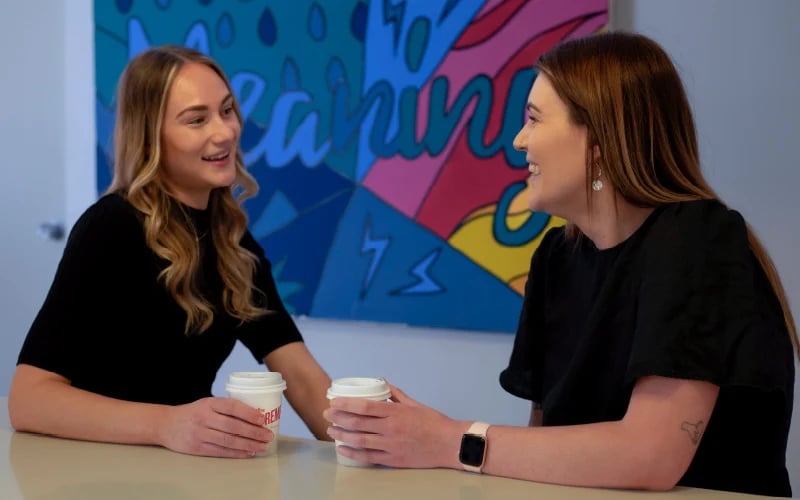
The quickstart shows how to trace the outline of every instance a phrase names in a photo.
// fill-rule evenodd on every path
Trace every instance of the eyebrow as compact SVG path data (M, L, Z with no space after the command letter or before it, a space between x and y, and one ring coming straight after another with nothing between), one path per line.
M192 112L204 112L208 110L208 106L204 105L194 105L196 106L191 106L184 109L177 114L175 118L179 118L184 114ZM221 106L225 104L233 98L232 94L228 93L225 98L221 101Z
M537 106L530 102L528 102L526 106L526 109L529 111L533 111L539 113L541 113L541 111Z

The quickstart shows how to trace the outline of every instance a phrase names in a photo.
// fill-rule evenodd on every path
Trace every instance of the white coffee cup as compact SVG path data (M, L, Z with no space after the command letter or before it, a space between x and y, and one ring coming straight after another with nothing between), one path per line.
M277 440L279 432L282 401L283 391L287 388L280 372L258 372L234 372L230 374L225 387L227 392L230 397L241 401L253 407L258 409L266 415L266 422L264 426L273 432L274 438L268 446L266 451L256 455L263 456L277 453Z
M391 392L384 379L363 377L350 377L333 380L331 385L327 392L327 398L332 399L339 397L346 397L361 398L379 401L388 400L391 396ZM352 448L358 448L336 440L337 462L343 465L355 467L366 467L373 466L373 464L354 460L343 456L339 452L340 445L348 446Z

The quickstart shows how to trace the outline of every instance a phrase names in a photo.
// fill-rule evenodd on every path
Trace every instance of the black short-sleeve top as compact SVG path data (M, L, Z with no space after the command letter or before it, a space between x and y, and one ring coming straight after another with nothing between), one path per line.
M72 229L50 290L24 341L18 361L60 374L71 381L73 386L110 397L132 401L168 404L181 404L209 396L217 371L231 352L237 339L243 342L258 362L275 349L291 342L301 341L302 337L281 301L264 252L248 231L240 244L259 258L253 285L264 293L261 299L272 312L255 320L243 322L226 314L221 304L223 284L217 266L217 257L209 230L209 211L176 205L176 216L183 214L196 229L201 250L201 266L198 276L200 292L214 305L215 315L213 325L203 333L184 334L186 315L157 277L166 264L146 245L140 213L119 194L110 194L101 198L82 215Z
M570 425L619 420L624 416L637 378L650 375L708 381L720 387L719 397L692 464L679 484L690 486L781 496L791 496L785 457L793 403L794 355L780 304L764 272L749 247L746 224L740 214L711 199L665 205L655 209L633 235L615 247L598 251L587 237L568 239L562 226L548 231L532 258L522 311L509 366L500 374L500 383L507 392L542 404L544 425Z

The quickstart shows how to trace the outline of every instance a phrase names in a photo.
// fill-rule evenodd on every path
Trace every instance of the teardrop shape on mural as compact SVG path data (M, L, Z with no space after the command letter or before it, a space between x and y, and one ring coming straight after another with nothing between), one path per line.
M232 18L229 13L224 13L218 20L216 28L216 37L219 45L224 48L229 47L232 43L234 39L234 27Z
M351 32L356 39L363 42L365 38L367 15L368 10L365 2L359 1L357 5L354 8L351 16L350 25Z
M275 19L270 9L269 8L265 8L261 15L258 24L258 36L262 43L267 46L272 46L275 44L277 37L277 28Z
M324 39L326 35L326 21L324 12L318 3L314 2L310 9L308 21L308 30L311 37L316 41L320 41Z

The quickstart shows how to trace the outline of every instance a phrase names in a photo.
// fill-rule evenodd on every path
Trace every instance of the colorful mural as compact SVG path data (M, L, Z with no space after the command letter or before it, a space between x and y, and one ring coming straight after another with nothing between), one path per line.
M241 140L246 165L261 185L259 195L245 203L253 233L270 258L281 294L289 310L298 315L501 332L515 330L531 255L546 229L564 222L527 209L525 155L512 149L512 140L522 124L527 94L535 76L531 67L537 56L561 40L582 36L601 29L607 22L608 0L360 0L270 2L251 0L229 1L110 0L95 3L98 193L109 185L115 86L126 61L149 46L171 43L194 47L218 60L228 74L246 120Z

